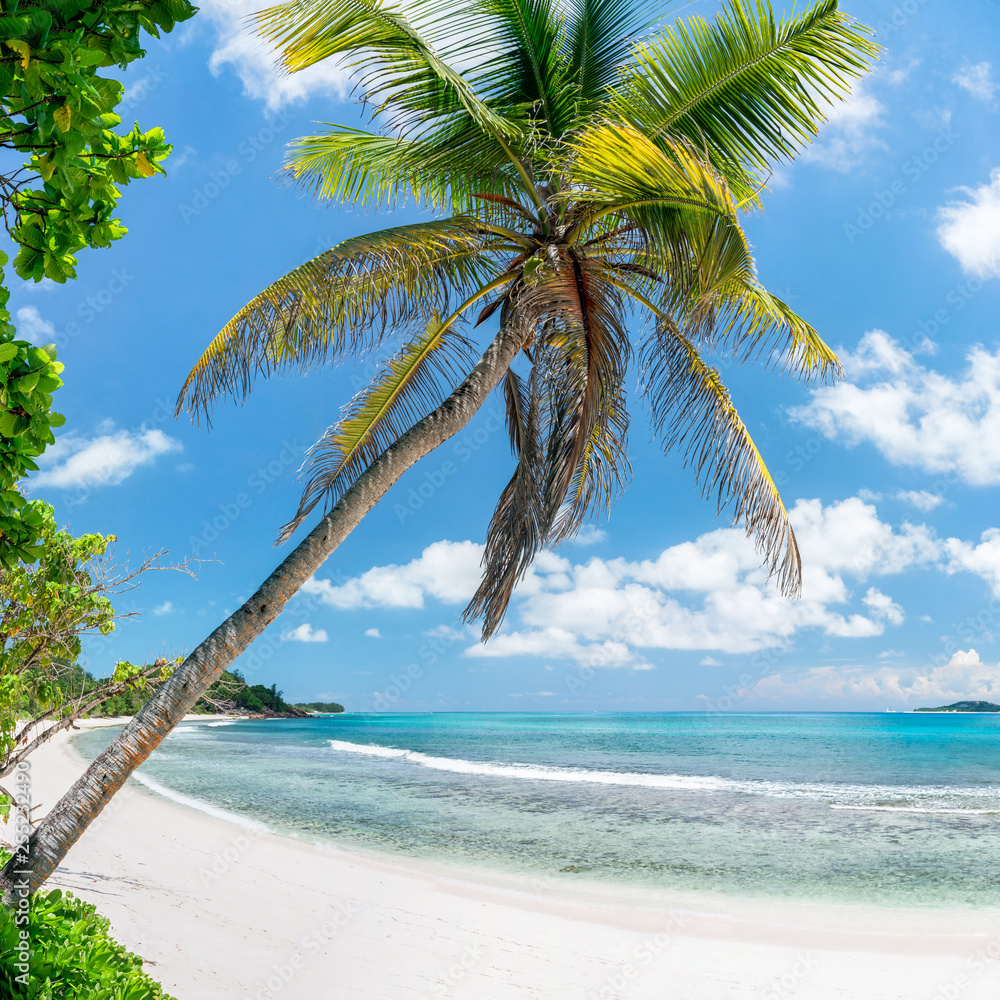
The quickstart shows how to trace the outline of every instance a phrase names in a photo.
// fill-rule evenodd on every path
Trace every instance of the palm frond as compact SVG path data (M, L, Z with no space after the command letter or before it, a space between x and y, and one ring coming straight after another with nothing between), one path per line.
M503 107L521 107L531 120L533 128L540 130L547 137L559 138L571 122L574 97L565 53L566 23L561 5L553 0L482 0L483 7L495 17L497 38L492 58L475 72L477 89L496 94L496 103Z
M585 121L610 98L610 87L618 80L623 66L628 63L635 41L655 24L654 6L634 0L568 0L567 50L571 74L575 84L578 107L576 114L578 120Z
M627 457L627 435L629 417L624 386L620 385L602 392L597 419L564 503L551 529L547 540L549 544L558 545L573 538L585 523L603 514L607 516L617 496L624 490L631 475L631 467Z
M616 112L650 135L683 138L706 151L713 164L728 175L741 202L758 185L757 176L814 138L825 119L825 108L848 95L852 83L868 70L880 49L869 40L870 31L839 10L837 0L821 0L803 14L778 20L765 0L728 0L712 25L698 16L672 26L654 39L639 44L612 103Z
M459 111L467 112L484 130L502 134L516 134L517 128L478 97L462 74L447 63L413 23L422 19L430 29L456 15L454 2L446 6L439 0L409 0L406 16L401 9L379 0L296 0L255 14L260 33L279 48L285 69L293 73L335 56L347 56L347 63L358 80L364 99L378 109L392 106L391 128L412 134ZM487 40L480 27L482 14L473 3L460 8L465 30L462 45L454 54L470 60Z
M538 391L537 375L534 369L526 381L509 369L503 383L507 422L513 451L518 461L514 473L502 492L488 529L482 562L483 572L481 583L463 614L466 621L483 617L483 637L488 639L502 623L514 589L544 544L545 528L541 499L542 485L542 460L539 427L541 404Z
M549 409L546 440L543 506L547 526L553 524L569 493L608 398L616 397L628 366L631 348L625 324L624 303L618 290L605 279L603 264L572 253L568 259L548 262L539 267L517 299L516 308L522 322L537 333L534 351Z
M801 563L794 532L775 483L716 370L706 364L692 343L668 320L662 320L644 350L643 390L651 410L654 428L664 440L667 449L681 448L687 465L692 466L706 497L714 495L720 512L730 504L734 511L734 523L741 522L763 555L772 575L777 577L782 593L797 597L801 584Z
M518 176L500 147L465 120L461 129L449 126L440 133L416 140L401 139L333 125L331 131L299 138L292 142L286 164L290 175L319 198L342 201L363 208L392 208L409 194L418 202L437 207L451 206L460 211L473 211L476 194L484 192L509 197L519 192Z
M282 277L242 308L213 340L188 377L178 398L178 411L185 405L207 412L217 395L229 393L240 399L248 395L258 374L267 375L284 368L299 369L378 343L388 329L420 322L447 308L451 298L482 286L498 272L491 250L498 241L482 234L474 219L457 218L398 227L347 240Z
M666 288L659 307L676 322L688 340L717 349L736 362L765 358L770 366L781 367L803 378L839 377L842 373L840 361L817 332L786 304L768 292L757 280L755 260L744 233L735 218L700 218L688 229L689 255L681 262L674 256L672 262L673 281ZM655 256L650 254L645 263L655 268Z
M298 509L292 520L281 529L278 542L284 542L321 501L332 507L372 462L404 432L438 404L467 372L473 361L471 346L461 335L435 318L421 335L413 339L391 358L374 381L348 404L342 417L311 449L304 467L307 477Z
M736 206L726 182L693 147L684 142L657 144L627 123L604 123L584 133L573 146L574 157L568 172L575 186L571 196L588 204L589 212L583 214L577 228L584 232L598 221L616 220L615 225L631 222L663 245L675 249L687 243L686 233L693 219L703 215L736 219Z

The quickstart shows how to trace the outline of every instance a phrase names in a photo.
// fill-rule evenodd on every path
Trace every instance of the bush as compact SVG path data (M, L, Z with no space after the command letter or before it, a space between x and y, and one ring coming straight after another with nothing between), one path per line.
M29 1000L171 1000L162 987L142 972L142 959L128 952L109 935L109 920L97 913L93 905L57 889L33 896L27 923L30 951L27 985L19 968L21 932L15 911L0 907L0 997Z

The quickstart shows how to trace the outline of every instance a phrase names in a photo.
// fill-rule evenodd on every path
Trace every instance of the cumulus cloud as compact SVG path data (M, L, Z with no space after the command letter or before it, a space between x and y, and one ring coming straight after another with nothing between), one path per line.
M970 572L979 576L989 584L995 597L1000 597L1000 530L993 527L983 532L978 545L957 539L948 539L945 544L945 551L950 559L946 568L949 573Z
M889 461L935 474L954 473L972 485L1000 484L1000 351L993 353L977 345L967 352L968 368L951 378L917 363L914 356L882 330L866 333L856 352L843 355L851 381L814 389L810 404L790 410L791 418L851 447L865 441L874 445ZM931 499L919 496L920 503L932 503Z
M139 468L152 464L161 455L182 451L182 444L157 428L132 432L126 430L114 431L112 427L105 425L100 429L107 431L91 438L72 432L62 436L37 460L41 470L30 478L32 488L50 486L65 489L92 488L119 485Z
M53 323L43 318L36 306L31 305L18 308L16 315L18 336L36 345L50 344L54 341L56 333Z
M383 638L379 629L374 627L372 628L366 629L364 634L366 637L377 638Z
M946 664L908 667L884 664L877 667L822 666L799 672L776 673L763 678L739 693L744 701L783 704L798 702L848 704L866 700L884 704L900 704L907 707L931 707L967 699L1000 701L1000 667L982 663L976 650L956 651Z
M982 278L1000 277L1000 167L991 171L989 182L978 187L959 189L964 196L963 200L954 201L939 209L940 224L936 232L941 245L959 261L964 271Z
M964 67L955 73L951 80L980 100L990 103L997 92L997 85L992 78L992 67L990 62L986 61L973 65Z
M822 127L820 137L804 149L800 158L827 168L846 173L856 168L872 149L885 148L884 144L877 136L877 130L884 126L885 106L867 91L863 85L857 85L848 99L834 104L827 114L828 122Z
M313 629L312 625L308 623L304 623L295 628L284 632L281 635L282 640L287 641L310 643L324 643L328 641L328 635L325 629Z
M935 509L946 502L942 495L922 490L900 490L887 494L863 489L858 491L858 496L865 501L876 503L886 499L893 499L908 504L925 513Z
M571 660L582 665L647 669L651 650L676 649L743 653L786 645L803 629L838 637L874 637L903 622L904 610L873 581L916 568L940 566L949 559L931 528L906 522L897 527L879 520L876 508L856 497L826 506L817 500L800 500L791 511L805 565L802 600L789 601L768 581L755 548L738 529L720 529L666 549L655 560L593 559L579 564L553 552L541 552L516 591L508 628L486 644L470 645L465 654L474 658L518 656ZM436 542L409 564L374 568L339 586L316 579L306 586L332 607L422 607L431 596L447 604L465 604L478 584L482 547L470 542Z
M340 609L370 607L419 608L424 606L425 595L450 603L468 602L479 583L481 569L482 547L469 541L462 542L440 541L427 547L420 556L404 566L392 565L373 568L337 587L328 580L309 579L302 588L305 593L316 595L327 605Z
M349 75L336 58L327 59L308 69L290 75L279 72L275 48L262 40L252 27L250 16L262 8L258 0L205 0L200 4L201 16L213 26L217 34L217 40L208 67L217 76L227 67L231 67L242 81L245 95L265 102L268 110L275 111L289 104L316 95L343 97L349 88Z
M172 602L168 600L153 608L153 614L157 616L161 616L173 613L174 609Z
M579 546L588 546L600 543L606 540L608 534L605 530L592 525L584 525L572 541L573 544Z

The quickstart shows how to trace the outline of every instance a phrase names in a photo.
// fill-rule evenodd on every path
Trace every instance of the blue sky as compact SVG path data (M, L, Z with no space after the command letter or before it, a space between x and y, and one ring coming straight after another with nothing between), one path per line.
M856 1L843 8L878 29L885 57L801 160L775 174L762 213L746 219L763 278L843 352L849 378L835 387L811 388L753 367L725 371L733 396L792 508L806 568L802 601L785 601L767 584L750 544L698 496L691 473L651 442L641 404L635 407L630 439L634 481L607 521L574 544L544 555L516 596L502 632L485 648L459 618L476 580L480 542L512 460L492 402L467 430L408 473L239 664L254 681L275 682L291 699L335 698L354 710L655 710L886 709L982 696L1000 702L1000 381L1000 5L989 0ZM49 500L72 530L116 533L121 560L167 548L170 560L203 557L197 579L169 572L151 574L119 606L142 613L87 649L91 669L189 650L257 587L282 556L272 539L296 507L301 457L371 372L371 362L261 383L245 406L220 405L211 431L172 416L177 390L203 348L234 311L275 278L347 236L420 217L413 208L375 215L314 203L276 178L286 143L320 121L361 122L335 66L279 80L269 54L242 27L255 2L206 0L201 14L160 43L129 73L126 118L164 127L175 148L166 177L130 186L122 202L127 239L81 258L77 283L15 286L11 302L23 336L58 344L66 369L56 405L69 419L31 491ZM673 9L710 15L711 2Z

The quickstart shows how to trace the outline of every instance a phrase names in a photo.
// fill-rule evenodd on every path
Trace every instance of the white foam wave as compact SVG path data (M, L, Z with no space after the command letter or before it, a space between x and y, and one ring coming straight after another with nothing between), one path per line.
M410 750L373 745L360 745L332 739L329 744L337 750L383 757L401 758L431 769L458 773L523 779L637 786L673 789L711 790L725 787L724 779L709 777L631 773L555 767L517 763L483 762L433 756Z
M238 720L232 719L230 720L226 720L210 722L203 724L207 727L214 727L227 726L236 724Z
M140 771L135 771L132 776L135 780L157 794L187 807L197 810L215 818L235 824L256 833L265 833L270 831L266 825L260 822L220 808L204 801L173 790Z
M970 808L937 807L925 805L878 805L856 804L841 804L833 803L830 808L839 810L933 814L978 815L995 815L1000 813L1000 808L988 809Z
M824 801L833 808L924 813L988 814L1000 811L997 788L991 787L965 788L816 784L759 780L739 780L720 777L607 771L517 763L475 761L434 756L411 750L372 744L357 744L340 740L330 740L329 744L334 750L371 756L400 759L431 769L455 773L541 781L554 781L692 791L728 791L782 798L803 798ZM971 801L985 806L985 798L994 808L942 806L941 802ZM900 805L885 805L886 800L904 800Z

